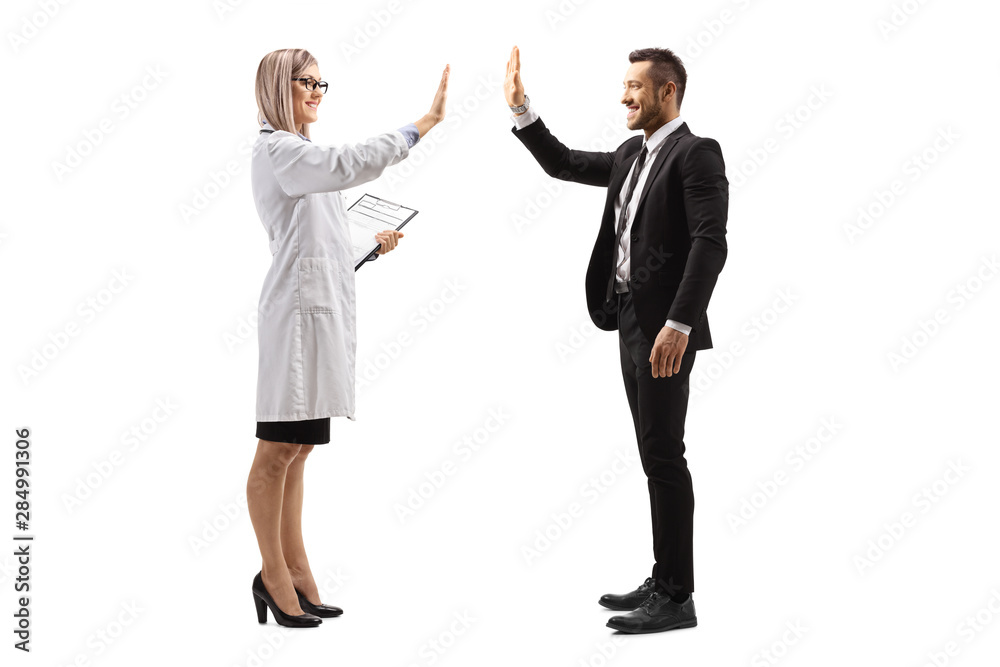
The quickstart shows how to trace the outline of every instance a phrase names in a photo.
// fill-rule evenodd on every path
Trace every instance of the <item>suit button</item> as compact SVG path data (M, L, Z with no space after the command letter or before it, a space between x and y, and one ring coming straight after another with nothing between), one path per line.
M633 241L637 241L639 240L639 236L637 235L633 235L631 239Z

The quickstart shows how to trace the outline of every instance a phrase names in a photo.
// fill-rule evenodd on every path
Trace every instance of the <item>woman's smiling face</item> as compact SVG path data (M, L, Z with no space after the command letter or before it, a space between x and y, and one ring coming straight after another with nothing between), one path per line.
M312 92L306 89L306 81L292 81L293 101L293 121L298 131L303 123L312 123L318 120L317 108L323 96L318 86ZM321 81L318 65L314 63L298 76L304 78L310 77L316 81Z

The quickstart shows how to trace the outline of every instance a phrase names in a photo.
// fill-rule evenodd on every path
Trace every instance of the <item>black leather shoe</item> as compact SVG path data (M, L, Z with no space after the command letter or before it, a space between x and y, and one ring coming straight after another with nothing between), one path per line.
M309 613L305 613L298 615L290 615L285 613L280 609L266 589L263 583L261 574L259 571L252 582L252 590L258 618L258 623L267 623L267 608L270 608L275 621L280 625L290 627L316 627L322 623L322 619Z
M342 609L338 607L324 604L315 605L308 601L306 597L296 588L299 603L302 609L307 613L323 618L327 618L339 616L343 613Z
M645 580L643 584L633 591L621 595L611 594L605 594L599 599L599 604L609 609L628 611L638 608L641 603L646 600L653 591L655 586L654 579L650 577Z
M614 616L607 621L607 626L625 633L646 633L659 632L673 629L693 627L697 625L693 598L689 595L686 601L682 603L674 602L666 595L655 590L637 609L628 614L620 616Z

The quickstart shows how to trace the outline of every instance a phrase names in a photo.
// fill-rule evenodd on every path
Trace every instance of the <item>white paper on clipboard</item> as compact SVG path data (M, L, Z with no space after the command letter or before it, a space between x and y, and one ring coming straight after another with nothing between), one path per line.
M390 229L400 229L419 211L366 193L348 209L348 219L352 240L354 261L356 270L374 254L379 246L374 234Z

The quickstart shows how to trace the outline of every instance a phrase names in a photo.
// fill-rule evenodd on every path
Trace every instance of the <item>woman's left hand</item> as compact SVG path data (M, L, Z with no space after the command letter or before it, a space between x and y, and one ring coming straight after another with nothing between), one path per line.
M376 241L381 244L380 248L377 250L377 254L383 255L392 250L398 245L398 239L403 237L404 233L394 230L386 230L375 235Z

